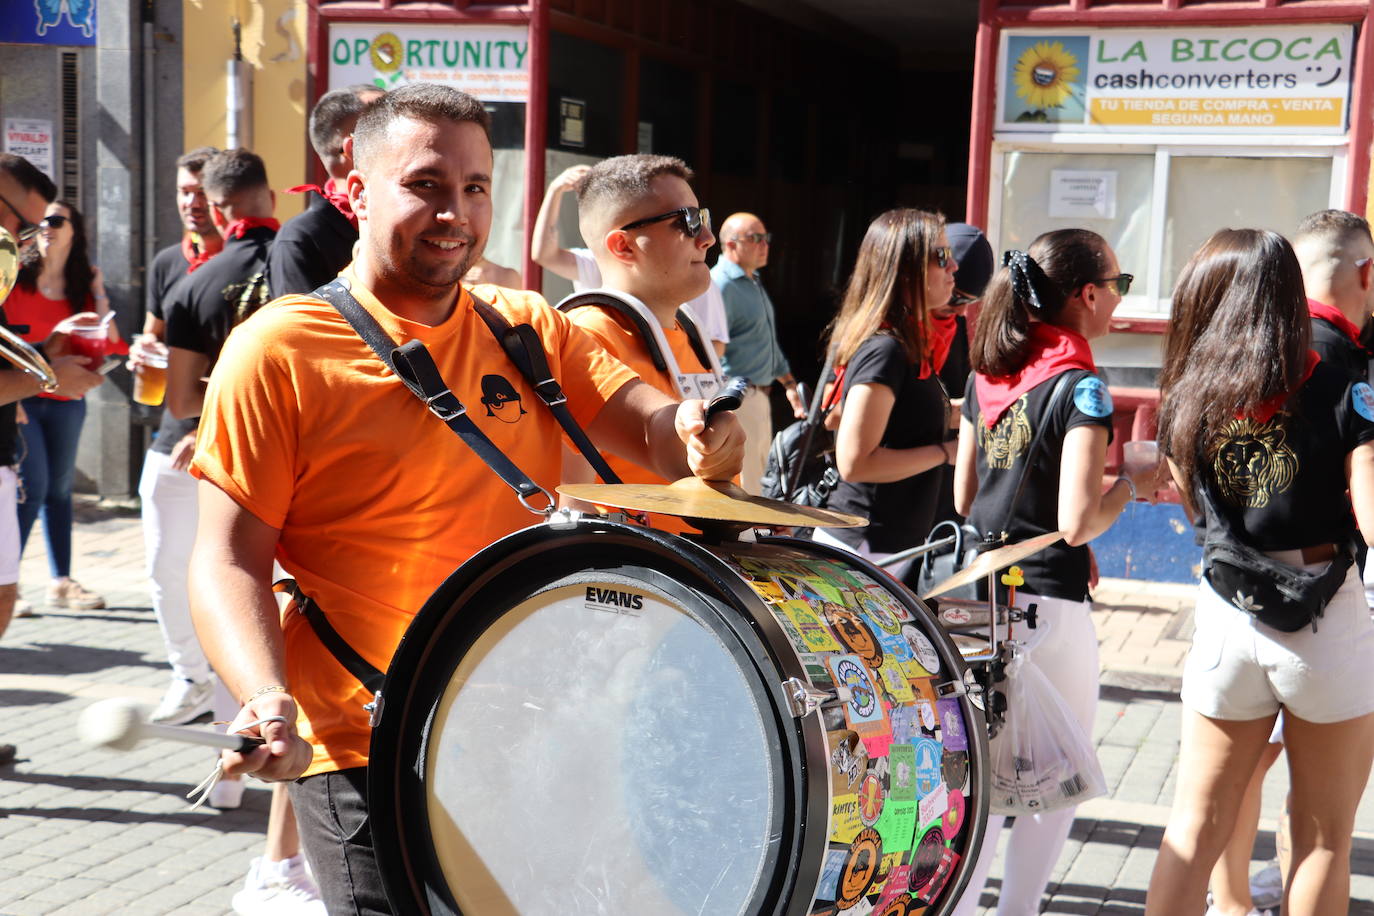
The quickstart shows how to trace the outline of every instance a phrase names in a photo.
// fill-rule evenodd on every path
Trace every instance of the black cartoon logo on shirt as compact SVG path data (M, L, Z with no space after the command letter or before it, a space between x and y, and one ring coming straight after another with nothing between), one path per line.
M481 402L487 409L487 417L494 417L504 423L511 424L516 423L526 412L521 403L521 396L508 380L501 376L492 374L483 376L481 383L482 396Z
M978 444L984 451L989 469L1010 469L1017 458L1025 453L1033 437L1026 409L1028 395L1023 394L1004 414L992 429L988 429L981 413L977 424Z
M1208 449L1208 458L1222 498L1231 505L1244 508L1260 508L1266 506L1273 497L1284 492L1292 485L1299 467L1298 459L1286 442L1285 432L1280 422L1287 415L1281 412L1264 424L1250 418L1239 418L1226 423Z

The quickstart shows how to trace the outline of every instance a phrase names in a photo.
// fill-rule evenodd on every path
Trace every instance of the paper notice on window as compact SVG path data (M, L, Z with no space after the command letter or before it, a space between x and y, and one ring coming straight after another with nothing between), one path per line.
M1117 191L1117 171L1051 170L1048 215L1052 218L1081 219L1114 219L1116 215Z

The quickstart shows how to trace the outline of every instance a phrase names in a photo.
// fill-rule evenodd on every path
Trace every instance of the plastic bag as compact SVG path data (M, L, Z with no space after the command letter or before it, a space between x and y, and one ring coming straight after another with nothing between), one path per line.
M1106 793L1105 777L1088 736L1038 666L1021 650L1006 664L1008 709L1004 726L990 744L991 774L990 813L1002 815L1038 814L1077 804Z

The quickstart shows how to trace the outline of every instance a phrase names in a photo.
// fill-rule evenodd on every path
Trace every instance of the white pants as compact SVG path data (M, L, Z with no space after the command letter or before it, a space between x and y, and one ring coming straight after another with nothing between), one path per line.
M1088 733L1092 734L1097 704L1100 673L1098 643L1090 615L1090 603L1020 594L1016 596L1016 605L1023 608L1033 601L1038 605L1037 629L1029 630L1018 624L1016 638L1026 640L1028 653ZM1040 911L1040 900L1072 826L1077 806L1038 815L1017 815L1009 838L996 916L1030 916ZM987 829L974 871L953 916L971 916L977 911L982 889L996 854L997 846L1005 817L993 815L988 818Z
M188 585L188 567L197 527L197 481L187 471L174 469L169 455L148 451L138 487L142 505L142 524L145 542L147 572L151 580L151 595L173 674L188 681L203 682L211 676L210 666L197 638L190 615Z
M765 469L772 438L771 401L767 389L750 386L736 415L746 434L745 451L741 480L743 488L751 494L759 495L761 491L761 479Z
M17 476L12 467L0 466L0 585L10 585L18 583L21 552L20 535L17 512Z

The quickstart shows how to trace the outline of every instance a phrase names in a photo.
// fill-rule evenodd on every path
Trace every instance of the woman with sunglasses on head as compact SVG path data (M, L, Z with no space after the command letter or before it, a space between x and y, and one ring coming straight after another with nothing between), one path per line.
M1374 759L1374 632L1354 558L1357 530L1374 531L1374 390L1321 361L1310 348L1311 329L1301 268L1290 244L1272 231L1227 229L1214 234L1185 266L1176 286L1161 378L1159 439L1190 512L1207 530L1192 649L1185 663L1181 700L1185 706L1173 808L1149 886L1146 914L1203 913L1209 873L1233 830L1246 789L1280 710L1290 778L1290 869L1283 899L1284 914L1346 914L1349 904L1351 840L1355 814ZM1291 576L1301 570L1324 580L1289 622L1274 615L1293 606L1278 593L1265 565Z
M954 459L955 446L944 442L950 403L932 366L941 363L937 350L950 342L934 337L927 308L948 302L954 287L955 264L940 215L915 209L894 209L881 214L869 225L828 341L841 368L843 408L836 437L836 464L842 478L827 504L832 509L868 518L867 528L817 529L813 538L878 559L921 543L930 530L944 477L941 468Z
M1043 673L1090 737L1098 698L1098 645L1089 610L1090 558L1087 542L1107 530L1137 494L1153 494L1158 468L1134 469L1103 492L1104 465L1112 428L1112 402L1106 385L1097 375L1089 341L1107 334L1110 319L1132 279L1121 272L1115 255L1103 237L1084 229L1047 232L1033 241L1027 252L1008 251L985 293L969 353L973 370L963 402L954 490L956 508L978 530L1012 543L1059 530L1064 539L1019 563L1025 584L1015 590L1016 606L1038 605L1037 627L1017 630L1027 656ZM1043 891L1073 822L1074 806L1042 814L1017 816L1008 844L997 912L1000 916L1038 913ZM1004 818L991 815L979 859L958 914L973 913L996 850Z
M48 550L51 579L46 596L48 605L80 609L104 608L104 599L71 579L72 496L77 446L86 411L84 398L68 399L45 394L25 399L21 404L25 420L20 427L25 449L20 471L25 497L19 506L21 545L25 542L41 510ZM53 331L94 324L110 310L100 271L89 262L83 217L70 203L58 199L49 205L35 246L27 250L16 289L4 306L10 324L28 327L20 335L32 344L44 341ZM125 351L112 321L108 326L109 352Z

